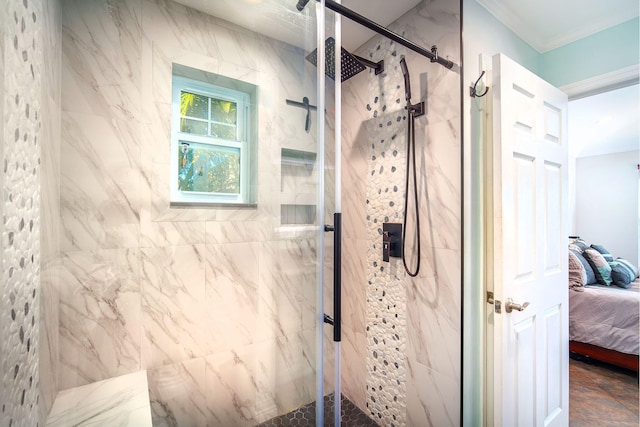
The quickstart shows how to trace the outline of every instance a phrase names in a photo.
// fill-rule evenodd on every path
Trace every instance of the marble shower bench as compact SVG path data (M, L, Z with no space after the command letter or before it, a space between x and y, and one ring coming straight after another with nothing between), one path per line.
M138 427L152 427L150 404L146 370L133 373L58 392L56 398L46 422L46 427L81 426Z

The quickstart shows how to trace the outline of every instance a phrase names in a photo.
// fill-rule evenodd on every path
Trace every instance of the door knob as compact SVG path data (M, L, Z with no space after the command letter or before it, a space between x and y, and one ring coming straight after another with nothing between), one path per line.
M531 304L528 302L526 302L522 305L514 303L512 299L508 298L506 303L505 304L505 312L510 313L514 310L519 311L523 311Z

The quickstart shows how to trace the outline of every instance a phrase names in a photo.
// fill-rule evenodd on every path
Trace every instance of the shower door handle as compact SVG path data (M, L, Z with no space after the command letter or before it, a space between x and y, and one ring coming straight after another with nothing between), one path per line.
M326 314L324 314L324 323L328 323L334 327L334 342L341 342L341 213L334 213L334 225L324 225L324 232L334 232L334 275L333 279L334 299L334 314L333 318Z
M333 338L335 342L341 342L341 213L334 213L334 292L334 314L333 318L334 338Z

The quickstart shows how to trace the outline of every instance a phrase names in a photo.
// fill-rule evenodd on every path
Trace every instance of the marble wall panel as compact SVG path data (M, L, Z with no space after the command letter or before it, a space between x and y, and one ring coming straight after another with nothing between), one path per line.
M61 251L127 248L140 247L140 151L139 147L140 127L136 122L112 120L98 116L76 113L62 112L61 180Z
M366 404L365 390L366 386L366 364L354 362L367 360L366 321L367 292L365 270L365 260L359 257L358 254L366 254L367 240L357 240L345 238L343 242L343 253L349 261L343 264L342 308L343 322L343 328L342 355L343 361L341 374L343 387L342 393L360 408L364 408Z
M142 367L149 368L200 357L204 357L207 353L205 334L205 245L188 245L157 248L145 248L141 250L141 267L142 325Z
M267 359L257 353L257 348L266 348L266 344L262 346L252 345L218 353L206 358L206 392L208 409L211 416L206 425L213 427L224 427L230 425L252 427L265 420L277 415L274 398L274 392L268 384L264 383L264 373L267 369Z
M206 321L205 325L206 341L208 345L208 353L215 353L243 347L256 341L260 322L259 314L258 269L260 244L256 242L249 243L232 243L206 246Z
M407 349L407 357L435 371L456 381L460 381L460 366L461 350L459 346L448 345L434 347L433 343L447 342L459 334L461 326L459 309L461 296L459 290L448 284L460 282L461 278L459 269L451 268L461 258L458 250L436 249L425 255L435 264L430 277L421 277L407 282L407 311L408 321L407 332L408 336Z
M140 359L141 326L142 322L140 287L140 258L138 249L109 250L77 252L63 254L60 284L60 364L59 389L67 389L127 373L135 372L141 368Z
M151 404L151 415L153 426L169 427L192 426L207 426L207 420L211 418L207 408L207 399L205 394L206 386L206 370L204 358L194 358L183 362L166 365L147 370L147 379L149 387L149 396Z
M266 369L262 374L260 381L265 384L273 395L278 414L283 414L315 400L315 361L317 356L315 352L315 330L305 330L298 332L278 337L275 341L267 340L260 343L257 349L257 354L265 358Z
M100 0L62 0L63 39L62 44L62 88L63 92L62 107L64 111L94 114L102 117L125 121L133 119L138 120L140 115L141 77L140 63L141 35L140 18L143 0L119 0L108 2Z
M407 418L406 425L413 426L444 427L449 426L453 427L461 425L460 418L460 381L453 379L410 359L407 364Z
M283 241L265 242L261 244L259 263L258 313L260 320L257 333L262 339L284 336L299 331L303 323L304 291L305 286L314 286L316 261L315 242L309 240L293 241Z

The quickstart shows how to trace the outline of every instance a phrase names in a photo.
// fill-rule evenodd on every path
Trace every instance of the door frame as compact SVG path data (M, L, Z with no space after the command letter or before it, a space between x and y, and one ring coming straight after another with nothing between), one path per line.
M487 195L486 170L482 159L484 155L483 145L492 131L492 121L487 119L491 113L490 104L485 98L471 98L469 109L465 111L465 102L461 103L463 120L468 117L470 122L469 144L463 144L463 284L462 374L461 390L463 398L461 404L461 420L463 426L473 426L488 425L486 405L493 405L485 395L487 378L492 374L486 371L487 350L486 345L486 316L484 308L486 297L486 270L484 252L486 245L485 237L487 220L485 216L485 207ZM636 84L640 78L640 65L634 65L559 87L568 97L569 101ZM491 82L492 74L492 64L491 57L480 53L478 76L484 70L486 74L481 81ZM572 160L569 158L569 197L570 201L575 180ZM569 232L575 223L569 210ZM463 83L462 92L463 98L467 96L466 88ZM485 83L490 89L491 83Z

